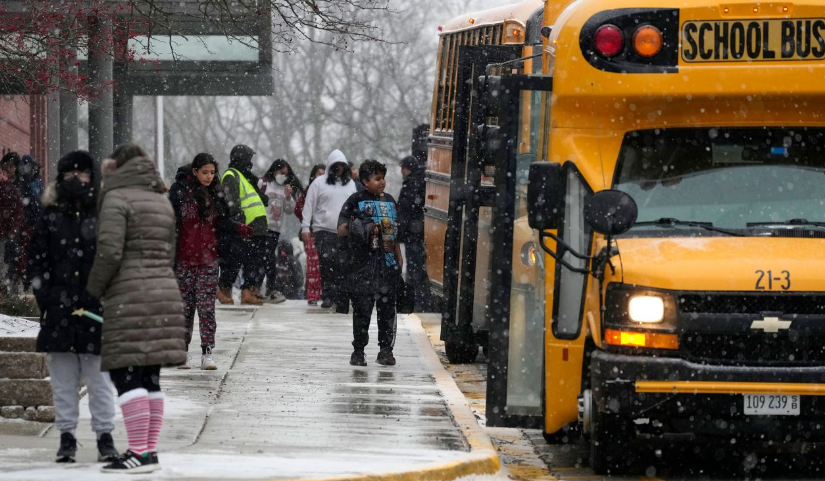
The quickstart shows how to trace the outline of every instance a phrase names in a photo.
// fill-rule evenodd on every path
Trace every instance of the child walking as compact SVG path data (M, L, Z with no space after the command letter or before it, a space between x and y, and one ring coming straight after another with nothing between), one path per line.
M160 385L161 366L179 366L187 361L185 322L181 297L173 267L175 228L174 210L165 196L165 187L153 161L138 145L126 144L117 148L111 156L115 161L116 171L106 178L102 189L98 222L97 255L89 275L88 292L102 301L104 317L102 327L101 370L108 371L119 395L118 402L123 413L129 449L116 460L102 469L105 473L148 473L160 469L157 446L164 415L165 397Z
M401 278L403 263L400 245L397 241L397 205L393 197L385 193L387 166L374 160L365 160L359 168L359 178L365 189L350 196L343 206L338 221L338 235L347 239L349 259L348 277L353 308L353 351L349 364L356 366L367 366L364 350L370 340L368 334L373 307L377 308L379 352L375 362L387 366L394 366L396 362L393 353L396 335L396 290Z
M288 162L282 159L276 159L265 174L259 181L258 187L269 199L266 211L269 220L264 263L266 272L266 301L278 304L286 301L286 297L276 289L277 265L279 251L278 246L284 224L285 215L294 213L296 205L296 197L303 192L303 188ZM260 280L263 284L263 276Z
M215 305L218 288L219 269L218 264L218 247L219 237L235 224L229 219L229 211L221 193L217 161L209 153L199 153L192 163L179 169L176 181L168 193L177 219L176 273L183 302L187 334L186 338L187 350L192 341L195 311L198 315L201 351L200 369L205 370L217 370L213 355L216 328ZM178 368L187 369L192 368L187 355L187 363ZM243 223L243 228L251 229Z
M112 385L107 374L101 371L101 325L89 318L72 315L75 310L82 309L100 315L101 309L100 302L87 291L86 284L96 252L95 240L97 219L96 204L97 197L95 160L88 152L76 151L63 156L58 162L56 180L48 185L42 199L43 211L37 219L30 242L27 278L31 280L37 302L41 312L41 327L37 341L37 351L47 353L47 361L53 393L56 420L55 424L61 434L57 463L74 463L77 449L76 430L79 413L80 391L85 379L92 419L92 427L96 434L99 461L112 460L118 456L111 434L114 427L114 394Z

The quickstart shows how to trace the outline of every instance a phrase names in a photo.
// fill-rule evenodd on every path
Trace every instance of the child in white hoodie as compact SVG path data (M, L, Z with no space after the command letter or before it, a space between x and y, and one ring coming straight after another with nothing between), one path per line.
M303 212L301 239L305 242L313 238L318 251L324 299L321 306L325 308L335 306L338 313L349 313L349 300L344 283L345 274L341 246L337 231L339 214L344 203L356 190L346 158L340 150L335 150L329 155L326 165L326 173L311 184L307 192Z
M278 245L281 236L285 215L294 213L297 197L303 190L301 183L295 175L291 167L286 160L276 159L266 173L259 181L259 187L269 199L267 214L269 222L265 256L266 288L266 300L277 304L286 301L285 296L275 288L276 284L275 280L276 276Z

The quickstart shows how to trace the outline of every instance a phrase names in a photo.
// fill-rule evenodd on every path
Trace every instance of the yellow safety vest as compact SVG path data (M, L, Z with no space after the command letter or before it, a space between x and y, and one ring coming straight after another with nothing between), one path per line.
M261 198L254 187L248 181L243 174L235 169L228 169L220 180L222 184L228 175L233 177L237 174L239 180L240 202L241 208L245 216L245 222L248 226L255 220L262 217L269 223L265 207Z

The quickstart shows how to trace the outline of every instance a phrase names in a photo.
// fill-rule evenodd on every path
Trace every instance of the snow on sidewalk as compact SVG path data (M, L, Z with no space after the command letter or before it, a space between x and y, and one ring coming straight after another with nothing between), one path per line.
M352 337L351 316L335 315L296 301L276 306L266 306L253 313L219 309L216 354L219 371L163 369L161 383L168 396L167 415L159 447L162 471L148 475L108 475L99 472L100 464L94 462L95 446L85 399L81 408L79 463L65 467L52 463L60 435L53 430L44 438L0 437L0 480L27 480L264 479L318 478L408 471L472 458L465 438L452 421L449 410L411 335L410 322L400 315L395 353L398 366L382 367L373 362L378 351L375 321L370 332L371 343L366 349L369 366L362 368L348 365ZM119 412L114 437L119 448L125 449L125 438ZM190 351L197 363L200 351L197 331Z
M40 327L39 323L27 320L0 314L0 337L24 337L28 338L37 337Z

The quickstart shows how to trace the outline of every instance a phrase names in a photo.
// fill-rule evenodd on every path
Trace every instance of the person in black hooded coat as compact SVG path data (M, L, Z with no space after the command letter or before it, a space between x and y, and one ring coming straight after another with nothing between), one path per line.
M86 151L74 151L59 159L57 180L46 187L42 200L43 209L35 225L29 245L27 275L34 289L34 294L41 312L40 323L41 327L37 340L37 351L48 353L47 360L53 392L56 421L56 427L61 431L61 443L57 462L73 462L76 449L75 431L78 419L79 392L84 379L89 397L93 429L97 435L100 461L117 455L110 432L114 429L114 392L109 376L101 371L101 324L87 317L73 315L76 310L83 309L97 315L102 315L100 302L87 291L86 287L96 252L97 206L97 172L94 158Z
M426 182L423 168L415 157L409 156L401 161L402 175L404 179L398 202L398 222L399 240L404 244L407 263L407 275L408 283L413 286L415 295L415 312L430 312L435 308L430 289L428 274L426 268L427 259L424 238L424 213Z

